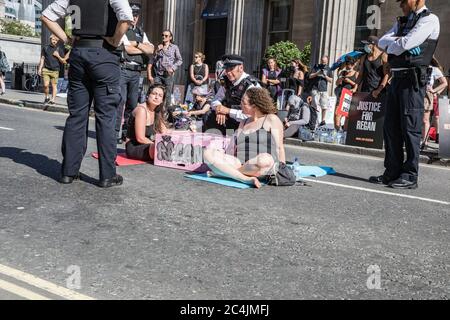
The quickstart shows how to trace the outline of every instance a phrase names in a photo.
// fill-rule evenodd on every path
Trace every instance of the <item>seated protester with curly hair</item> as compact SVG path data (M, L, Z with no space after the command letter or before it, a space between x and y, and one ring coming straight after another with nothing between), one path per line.
M137 160L148 161L154 160L155 152L155 142L156 134L159 133L163 134L168 132L168 130L164 120L164 114L165 98L166 92L164 87L160 85L155 85L149 89L146 104L139 104L132 113L130 119L127 133L126 152L127 157Z
M284 137L287 138L293 137L293 136L298 134L300 128L309 124L311 117L311 112L309 107L307 103L302 100L299 96L292 95L288 101L288 115L284 122L285 129L284 133ZM310 97L310 101L312 101L312 97Z
M210 175L225 177L234 179L254 186L260 189L261 183L258 178L262 178L275 173L274 169L279 162L285 163L285 152L283 140L283 135L284 129L281 121L276 114L277 109L269 93L266 89L253 87L247 90L243 97L241 105L243 113L250 118L241 122L238 129L233 137L233 141L226 153L222 150L210 149L205 150L204 156L205 162L212 171Z

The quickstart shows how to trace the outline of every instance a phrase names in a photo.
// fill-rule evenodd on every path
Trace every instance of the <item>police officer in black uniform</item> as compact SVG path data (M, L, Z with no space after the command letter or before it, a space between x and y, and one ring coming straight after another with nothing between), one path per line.
M123 39L124 50L123 51L123 61L121 65L121 86L122 102L118 109L116 125L116 129L117 143L121 145L126 138L128 121L130 115L138 103L142 103L145 101L140 101L143 79L140 72L145 71L149 60L149 56L153 54L154 50L154 46L149 41L146 34L138 25L141 8L139 4L130 4L133 12L133 21L131 25ZM120 132L122 121L122 114L124 119L122 130L122 134L120 137Z
M385 159L385 171L383 175L378 177L371 177L368 181L378 184L386 184L395 189L416 189L418 185L418 176L420 149L424 108L424 98L429 75L428 69L437 46L440 30L439 19L425 5L426 0L397 0L404 13L404 17L399 17L397 22L391 30L379 40L379 47L388 53L392 76L392 83L388 90L387 107L385 118L384 130L386 154ZM405 162L403 146L405 146L407 157Z
M224 84L219 90L211 104L213 111L209 114L204 127L204 131L219 130L223 135L227 135L227 130L232 130L233 132L239 127L239 123L247 118L243 113L241 109L241 100L247 90L252 87L260 87L259 80L244 72L244 58L238 55L225 55L221 58L224 63Z
M123 184L123 178L116 174L115 160L117 155L115 132L115 126L117 110L121 99L120 88L120 54L117 49L133 18L131 8L127 0L56 0L43 11L41 20L54 34L66 44L71 42L73 46L70 57L68 100L69 115L65 127L62 145L63 161L61 183L70 184L75 180L79 179L81 163L87 148L89 109L93 100L95 101L94 108L96 120L96 129L100 174L99 187L107 188ZM69 10L74 10L74 27L73 31L74 39L68 38L64 31L56 21L70 14Z

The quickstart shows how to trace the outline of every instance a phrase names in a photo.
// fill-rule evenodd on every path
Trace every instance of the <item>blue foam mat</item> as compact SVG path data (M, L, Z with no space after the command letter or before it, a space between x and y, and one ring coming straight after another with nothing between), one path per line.
M186 174L185 177L191 179L208 182L208 183L212 183L229 187L231 187L239 189L248 189L253 188L253 186L234 180L225 178L215 177L209 177L206 173L204 174Z
M298 178L313 177L323 177L323 176L336 174L336 171L331 167L308 166L302 166L304 165L300 166L300 175L296 177Z

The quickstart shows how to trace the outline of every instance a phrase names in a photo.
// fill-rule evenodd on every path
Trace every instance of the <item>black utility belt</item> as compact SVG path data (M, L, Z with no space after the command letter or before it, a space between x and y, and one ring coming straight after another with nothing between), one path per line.
M422 67L414 67L401 70L392 70L391 72L394 79L406 79L410 80L414 87L416 88L425 86L428 82L428 79L430 74L428 69L430 69L428 67L424 66Z
M106 41L102 38L78 38L74 43L74 48L103 48L109 51L115 51L118 49L111 45Z
M137 65L126 63L124 63L120 66L124 69L131 71L137 71L141 72L143 69L141 65Z

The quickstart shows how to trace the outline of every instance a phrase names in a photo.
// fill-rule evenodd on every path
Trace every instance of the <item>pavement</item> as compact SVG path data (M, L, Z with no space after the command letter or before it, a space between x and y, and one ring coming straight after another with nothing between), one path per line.
M8 90L4 96L0 96L0 103L2 103L52 112L68 113L67 104L67 99L64 97L56 97L56 105L52 106L44 105L43 102L44 98L42 93L21 91L17 90ZM312 141L304 142L296 138L289 138L284 142L288 145L293 145L311 148L328 150L346 153L384 158L385 154L384 150L373 149L351 146L318 142ZM438 154L439 146L430 140L427 150L421 155L420 160L421 163L426 163L439 162ZM448 165L448 161L443 161L442 165ZM93 112L91 110L91 116L93 116Z
M82 164L83 180L68 186L58 184L61 162L61 142L66 114L0 104L0 174L2 178L0 185L0 298L99 299L201 300L220 299L268 300L339 299L450 299L450 235L449 224L450 202L450 168L420 164L420 189L402 191L367 183L368 176L383 172L383 162L381 158L289 145L286 149L288 160L298 156L303 164L333 166L337 175L307 179L309 186L281 187L265 187L261 189L238 190L186 179L183 172L149 165L119 168L118 173L124 176L125 181L122 187L103 190L94 185L98 177L98 162L89 155L96 150L94 120L90 121L88 148Z

